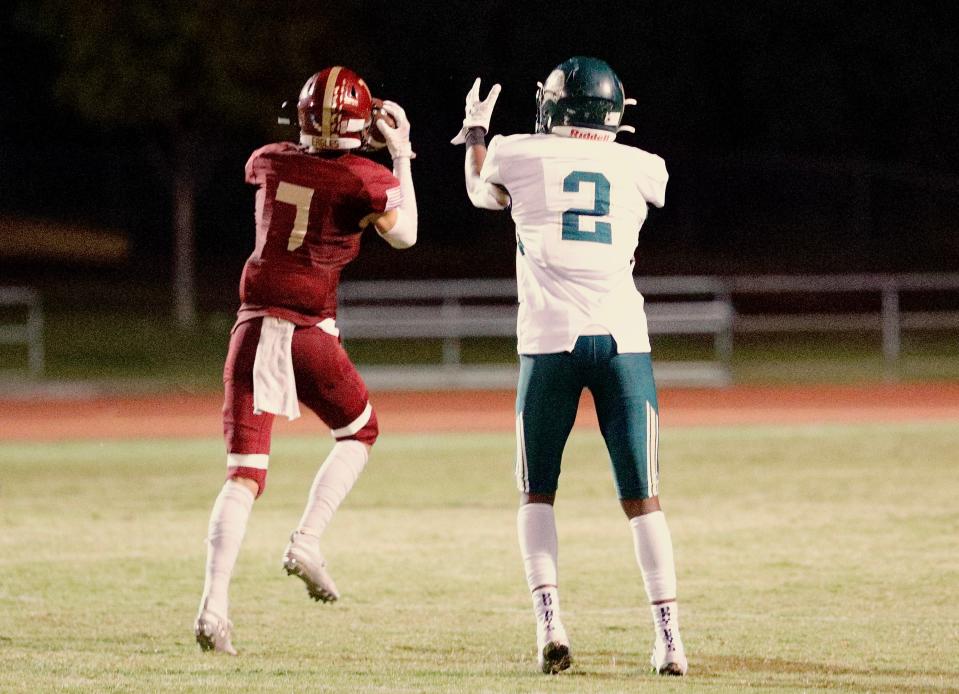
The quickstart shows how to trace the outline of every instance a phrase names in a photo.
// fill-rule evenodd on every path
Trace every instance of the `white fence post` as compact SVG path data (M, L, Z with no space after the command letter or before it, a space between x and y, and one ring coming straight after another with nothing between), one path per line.
M24 323L11 325L0 325L0 344L24 344L27 348L27 365L29 373L33 376L40 376L44 369L43 322L43 314L39 296L34 289L19 287L0 287L0 305L15 307L21 306L26 308L26 318Z
M716 333L715 342L715 355L717 360L729 367L732 361L734 338L734 328L735 312L733 308L732 297L732 291L726 286L722 291L717 293L716 299L724 303L732 315L724 328Z
M461 362L461 342L460 338L451 336L443 339L442 346L442 361L444 365L459 365ZM447 296L443 299L440 311L440 319L446 321L456 321L461 317L462 313L459 299L453 296Z
M901 351L901 320L898 284L895 279L890 279L882 286L882 300L881 319L882 349L885 360L887 380L895 375L891 371L899 359Z

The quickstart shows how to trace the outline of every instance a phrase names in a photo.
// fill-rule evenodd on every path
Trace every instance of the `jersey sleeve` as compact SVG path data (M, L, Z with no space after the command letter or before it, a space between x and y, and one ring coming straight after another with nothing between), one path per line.
M480 179L484 182L505 187L500 169L501 151L500 147L504 140L503 136L497 135L492 138L488 146L487 153L480 174Z
M269 160L269 155L296 150L298 149L297 145L289 142L279 142L266 145L256 150L252 153L245 166L245 181L250 184L257 185L262 185L266 180L267 174L272 170L272 166Z
M385 167L375 162L367 160L369 166L363 167L362 174L364 197L369 206L368 213L384 213L392 209L398 208L404 202L399 180Z
M661 209L665 204L665 194L668 177L668 173L663 158L637 149L639 156L637 178L637 186L640 193L647 202Z

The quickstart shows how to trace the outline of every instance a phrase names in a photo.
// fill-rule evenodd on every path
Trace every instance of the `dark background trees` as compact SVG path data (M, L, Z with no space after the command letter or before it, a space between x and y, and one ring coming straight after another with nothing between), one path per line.
M447 143L462 117L462 98L476 74L505 87L493 119L493 132L529 131L532 127L534 84L570 54L596 54L612 64L640 105L626 116L639 132L622 140L663 155L672 173L666 208L652 215L640 238L639 268L647 274L944 270L959 268L959 99L956 85L959 31L947 2L878 3L788 2L705 3L656 1L627 3L507 2L387 3L365 0L332 4L239 2L53 2L48 0L0 9L0 57L4 62L0 215L30 214L62 219L81 219L123 231L132 241L127 272L141 282L165 283L196 248L200 295L220 307L235 304L233 283L252 242L252 192L242 184L242 165L251 150L268 139L295 136L274 126L277 107L314 71L335 62L349 65L365 76L375 94L401 101L413 122L414 171L421 211L421 243L402 257L372 239L349 276L508 276L513 266L509 217L471 209L461 187L462 152ZM48 272L42 262L0 259L8 276ZM191 312L180 289L169 304L185 319Z

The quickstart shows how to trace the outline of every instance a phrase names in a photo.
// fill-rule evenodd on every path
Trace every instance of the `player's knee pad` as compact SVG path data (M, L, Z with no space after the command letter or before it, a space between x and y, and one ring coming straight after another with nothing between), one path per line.
M265 489L268 466L269 456L265 454L245 454L229 453L227 463L227 479L249 479L257 484L256 498L260 497Z
M337 441L356 440L371 447L375 442L379 433L377 416L371 405L367 403L366 407L359 417L345 427L334 429L331 432L334 437Z

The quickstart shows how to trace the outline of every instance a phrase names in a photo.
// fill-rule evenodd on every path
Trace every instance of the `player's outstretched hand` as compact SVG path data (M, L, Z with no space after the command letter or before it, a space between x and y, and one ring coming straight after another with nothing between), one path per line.
M388 149L392 158L415 158L415 154L412 150L410 139L410 124L403 108L393 101L384 100L381 108L395 120L395 127L390 127L382 119L377 121L376 125L384 137Z
M479 95L481 79L477 77L471 89L466 96L465 103L465 116L462 129L451 141L452 144L462 144L466 142L466 134L471 127L480 127L488 132L493 109L501 90L501 84L494 84L484 100L480 100Z

